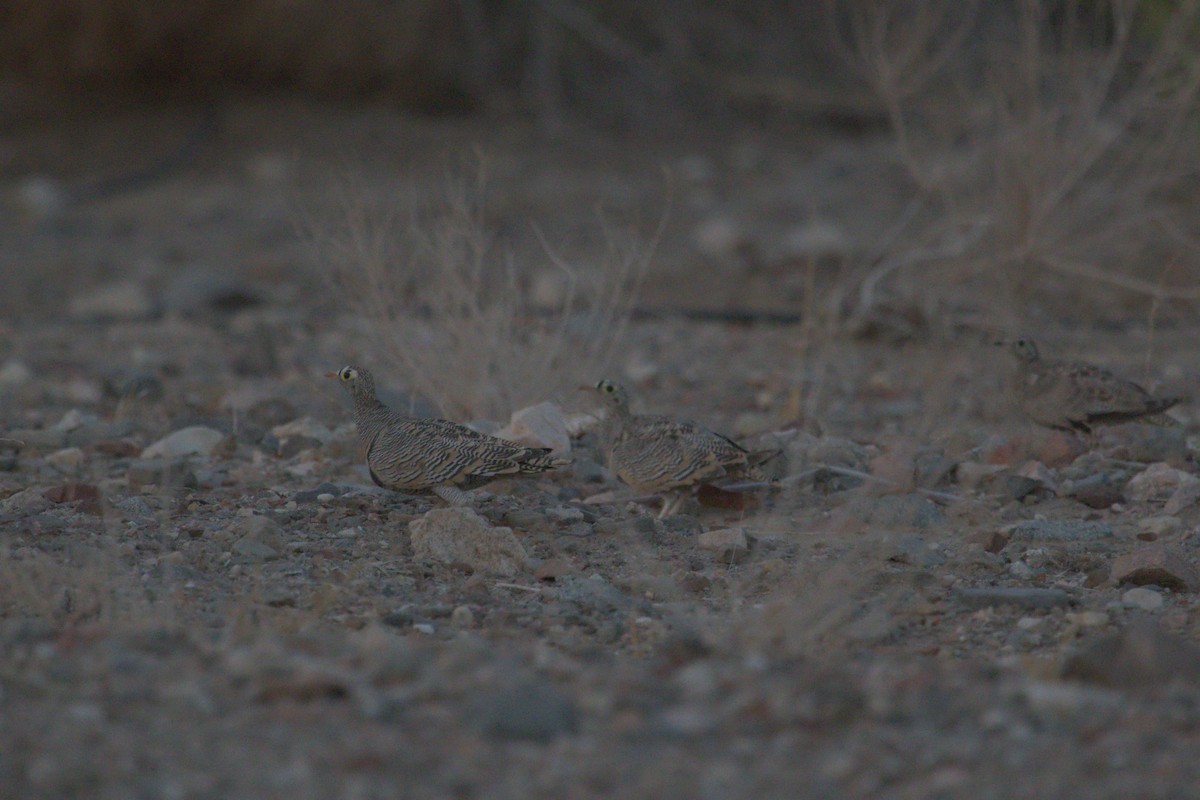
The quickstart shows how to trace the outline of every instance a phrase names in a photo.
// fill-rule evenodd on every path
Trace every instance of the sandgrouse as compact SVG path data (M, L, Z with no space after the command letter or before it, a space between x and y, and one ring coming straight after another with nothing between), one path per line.
M476 488L500 477L541 473L565 464L563 460L552 457L549 449L526 447L476 431L449 420L403 416L384 405L377 397L372 374L363 368L347 366L335 373L327 373L327 377L338 378L352 396L360 452L375 483L382 487L410 493L432 492L451 505L462 505L470 502L466 490Z
M682 490L727 476L759 478L754 468L776 455L779 451L750 452L740 445L689 420L658 415L632 414L628 394L623 386L608 380L602 380L595 387L607 406L607 412L598 429L598 438L609 467L622 482L641 493L663 493L663 503L659 517L669 514L681 504L685 496Z
M1091 433L1094 426L1136 420L1152 424L1169 425L1177 424L1163 413L1181 401L1179 397L1155 397L1137 384L1118 376L1107 369L1088 363L1041 359L1036 343L1026 337L996 343L1008 348L1018 361L1018 368L1012 379L1013 392L1022 411L1036 423L1053 429Z

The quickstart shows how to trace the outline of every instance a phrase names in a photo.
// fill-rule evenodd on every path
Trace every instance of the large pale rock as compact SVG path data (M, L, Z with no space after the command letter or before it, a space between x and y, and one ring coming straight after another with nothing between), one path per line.
M1170 498L1181 489L1200 482L1194 475L1176 468L1165 462L1158 462L1149 466L1146 470L1131 479L1127 486L1127 494L1131 500L1139 502L1150 502Z
M481 572L510 576L525 570L528 564L528 555L509 527L494 527L471 509L458 507L433 510L408 524L415 557L446 563L464 563Z
M1139 585L1154 584L1177 591L1195 592L1200 586L1200 577L1192 566L1181 553L1174 549L1160 544L1152 544L1116 558L1113 563L1112 576L1117 583Z
M191 426L176 431L153 443L143 450L141 455L142 459L163 458L176 458L192 455L210 456L228 439L224 433L204 426Z
M509 425L494 433L498 437L528 447L550 448L555 456L566 457L570 455L571 445L567 420L559 407L548 401L513 412Z

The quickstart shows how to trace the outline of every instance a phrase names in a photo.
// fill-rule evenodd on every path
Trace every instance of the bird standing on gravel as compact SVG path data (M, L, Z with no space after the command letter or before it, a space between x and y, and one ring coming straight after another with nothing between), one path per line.
M460 424L443 419L407 417L396 413L378 400L372 375L365 369L347 366L335 373L327 373L327 377L338 378L352 395L359 446L374 481L379 486L399 491L417 493L431 491L451 505L469 504L467 491L504 476L538 474L563 465L565 461L552 457L549 449L526 447L475 431Z
M663 493L663 504L659 517L665 516L678 508L685 496L683 489L727 476L757 478L755 467L777 455L779 451L751 452L729 439L688 420L658 415L634 415L631 410L627 391L621 385L603 379L595 387L607 406L607 412L598 429L598 437L609 467L621 481L640 493Z
M1095 425L1120 423L1134 420L1155 425L1177 425L1174 420L1162 413L1181 401L1178 397L1155 397L1137 384L1094 364L1041 359L1036 343L1026 337L996 343L1006 347L1018 360L1018 368L1013 378L1012 387L1021 410L1035 422L1046 427L1089 434Z

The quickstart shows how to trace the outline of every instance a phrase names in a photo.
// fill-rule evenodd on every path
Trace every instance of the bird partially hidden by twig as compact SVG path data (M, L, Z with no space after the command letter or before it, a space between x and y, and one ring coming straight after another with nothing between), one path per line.
M658 517L666 516L679 508L691 487L729 477L736 479L763 480L757 467L780 454L781 450L750 451L728 438L709 430L690 420L659 415L633 414L626 388L609 380L601 380L594 388L605 402L607 410L597 432L601 448L610 468L621 481L642 494L662 494L664 501Z
M1163 413L1180 402L1180 397L1156 397L1137 384L1121 377L1102 367L1089 363L1042 359L1035 343L1029 337L994 342L998 346L1004 346L1017 358L1018 366L1012 380L1012 390L1022 411L1036 423L1049 428L1086 434L1092 433L1094 426L1135 421L1155 425L1174 426L1180 423Z
M365 461L374 482L381 487L409 493L433 493L451 505L464 505L470 502L468 491L502 477L538 474L568 464L565 460L553 457L549 449L527 447L475 431L461 424L442 419L402 416L385 405L378 399L372 374L363 368L347 366L336 372L326 373L326 377L337 378L352 396L360 455Z

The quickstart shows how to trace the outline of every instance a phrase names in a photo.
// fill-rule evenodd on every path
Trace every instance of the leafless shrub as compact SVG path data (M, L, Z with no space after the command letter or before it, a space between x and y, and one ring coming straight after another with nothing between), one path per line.
M444 414L453 418L504 418L509 411L571 390L602 375L621 345L662 224L645 244L632 232L616 230L601 217L608 249L604 257L586 264L558 255L535 227L543 251L521 259L498 242L485 214L486 173L481 165L471 179L451 178L442 198L421 204L404 219L395 205L385 212L347 193L336 220L317 232L318 243L344 297L359 307L378 345L410 389L429 399Z
M43 4L27 0L0 4L0 72L61 93L78 93L83 86L91 93L149 96L211 96L213 87L287 87L343 98L355 95L389 95L412 107L442 109L462 107L465 86L460 77L464 60L462 49L454 46L461 38L460 20L437 0L409 0L403 4L353 0L335 7L311 0L283 4L268 0L232 4L213 0L147 4L111 0L101 3L73 0Z
M1182 189L1200 173L1200 149L1195 146L1200 70L1194 54L1200 2L1177 3L1167 21L1138 29L1139 4L1122 0L1099 5L1021 0L1011 18L990 16L983 32L974 5L932 0L926 3L830 3L830 14L844 56L880 96L895 134L902 163L918 191L915 207L894 247L865 278L863 300L871 300L880 280L920 267L926 292L930 270L940 263L942 279L974 282L1013 301L1000 306L1026 305L1035 292L1051 288L1095 300L1108 299L1113 289L1159 299L1200 299L1200 285L1179 282L1188 272L1161 268L1194 260L1200 240L1192 211L1179 201Z

